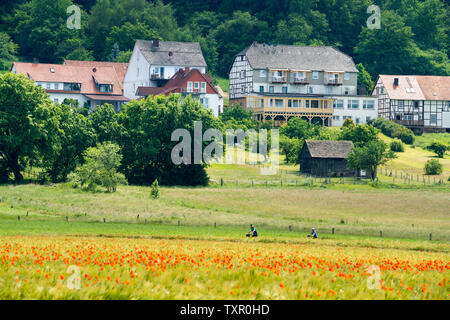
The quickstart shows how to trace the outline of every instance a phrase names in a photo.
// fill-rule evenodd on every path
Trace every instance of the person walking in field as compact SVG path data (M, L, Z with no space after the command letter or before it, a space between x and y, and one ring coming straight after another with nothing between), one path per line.
M310 237L316 239L318 238L317 232L316 232L315 228L312 228L312 230L311 234L308 234L307 237L310 238Z
M250 228L250 232L249 232L245 235L248 237L256 237L258 236L256 228L255 229L251 223Z

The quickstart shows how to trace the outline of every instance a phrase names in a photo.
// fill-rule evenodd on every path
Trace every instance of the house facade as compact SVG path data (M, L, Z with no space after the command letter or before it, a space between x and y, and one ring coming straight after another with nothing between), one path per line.
M163 87L175 74L178 70L187 68L192 69L197 69L202 73L207 73L207 65L205 60L199 43L173 42L154 40L150 41L142 40L137 40L134 47L133 51L124 80L124 94L128 99L137 99L136 92L139 87Z
M199 101L202 106L212 111L215 116L217 116L223 112L223 97L213 85L213 79L208 74L202 73L197 69L191 69L187 68L178 70L166 84L162 87L138 87L136 94L137 97L146 98L150 96L159 95L180 94L184 97L189 96Z
M12 67L11 72L26 75L29 79L33 80L49 94L52 101L56 103L62 103L67 99L77 100L80 107L87 106L91 112L98 106L107 103L112 104L117 113L121 109L122 105L130 100L123 96L123 88L122 83L116 70L124 67L122 64L117 66L110 65L105 65L100 62L90 62L82 67L81 65L26 63L15 62Z
M356 171L348 168L347 162L346 158L354 146L351 141L331 141L323 140L319 141L313 140L306 140L299 155L300 168L300 172L304 174L309 174L311 175L328 177L329 176L356 176Z
M357 96L357 75L358 71L353 61L350 57L331 47L314 47L260 44L254 42L252 45L236 55L229 74L230 86L229 90L230 100L230 105L237 104L253 111L256 119L261 121L274 120L276 124L282 124L292 117L300 117L311 122L327 126L341 125L344 117L358 118L361 124L375 116L377 105L376 98ZM341 100L338 105L343 107L334 114L335 100ZM351 108L346 108L349 100ZM371 109L363 108L364 104Z
M379 106L378 110L379 116L403 125L417 132L441 132L450 131L450 76L425 76L383 75L379 75L372 96L377 97Z

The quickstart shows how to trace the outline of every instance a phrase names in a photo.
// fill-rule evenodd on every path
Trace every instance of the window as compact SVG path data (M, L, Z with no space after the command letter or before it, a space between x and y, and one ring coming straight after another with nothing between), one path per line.
M370 115L369 117L368 115L366 118L366 123L370 121L371 119Z
M187 85L187 92L193 92L193 82L188 82Z
M344 74L344 80L348 81L349 79L350 81L350 73L346 72Z
M350 109L358 109L359 107L359 100L348 100L348 104L347 108Z
M312 77L315 81L316 80L319 78L319 74L318 71L313 71L312 73Z
M305 103L305 107L308 108L309 108L309 100L306 100Z
M98 87L99 91L102 92L110 92L114 91L112 89L112 85L110 84L99 84Z
M198 90L199 88L199 82L194 82L194 90Z
M270 86L269 89L269 93L274 93L274 86Z
M246 73L245 70L242 70L240 76L241 79L244 79L246 77Z
M264 99L261 99L260 102L260 107L263 108L264 106Z
M57 98L55 98L54 101L55 103L59 103L59 99Z
M413 120L413 115L409 114L406 114L402 116L402 119L405 120L409 121Z
M335 100L334 103L334 108L339 109L343 109L344 105L343 107L344 103L344 100Z
M47 83L46 86L47 89L51 89L51 83Z
M206 82L202 82L201 85L201 91L202 93L206 93Z
M67 91L80 91L81 89L81 84L73 83L64 83L64 90Z
M259 86L259 92L262 93L264 92L264 86L260 85L262 86Z
M265 78L267 76L266 71L267 70L260 70L260 76L261 78Z
M288 107L292 107L292 100L289 99L288 102Z
M360 118L356 118L355 121L356 124L359 124L360 122Z
M349 88L344 88L344 95L349 95Z
M363 100L363 109L369 109L373 110L375 108L375 104L374 100Z
M313 94L313 87L309 86L311 87L308 87L308 90L309 94Z
M269 106L272 107L273 107L273 99L269 99Z
M404 101L402 100L398 100L398 106L399 108L403 108L404 106Z
M333 120L340 120L340 116L333 116Z
M286 94L287 92L287 87L282 87L282 93Z
M437 115L435 114L431 114L430 117L430 124L432 124L436 125L437 123Z
M275 102L275 107L282 107L284 106L283 101L282 99L276 99Z
M293 103L293 107L296 108L299 106L298 100L294 100Z
M317 100L312 100L311 103L311 108L319 108L319 101Z

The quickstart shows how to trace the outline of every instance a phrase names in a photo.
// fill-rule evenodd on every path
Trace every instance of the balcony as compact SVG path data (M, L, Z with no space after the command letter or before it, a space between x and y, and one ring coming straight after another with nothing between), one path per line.
M165 80L164 75L165 74L156 73L152 73L151 76L151 80Z
M193 89L181 88L181 92L183 96L191 95L193 96L197 96L201 94L206 94L206 92L204 89L203 91L200 89Z
M273 76L270 78L270 82L275 83L286 83L287 81L287 77L285 76Z
M331 85L336 86L342 85L342 81L339 79L328 79L326 82L327 85Z
M294 84L308 84L309 82L309 81L306 77L302 78L294 77L291 82Z

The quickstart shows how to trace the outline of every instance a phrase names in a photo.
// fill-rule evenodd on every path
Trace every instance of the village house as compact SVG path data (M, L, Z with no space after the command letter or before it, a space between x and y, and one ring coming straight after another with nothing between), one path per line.
M300 166L300 172L304 174L327 177L330 176L356 176L356 171L348 168L346 158L354 146L351 141L332 141L322 140L318 141L314 140L306 140L303 145L299 158Z
M126 64L107 63L97 62L66 61L66 64L53 64L27 63L15 62L12 67L11 73L24 74L38 85L45 89L54 103L62 103L68 100L77 100L80 107L88 107L91 113L98 106L107 103L112 104L117 113L121 109L122 105L130 100L123 95L123 75L126 68Z
M184 97L188 95L199 101L201 105L207 109L212 110L213 114L216 116L223 112L223 98L213 84L213 80L210 75L201 72L197 69L191 69L187 68L178 70L163 87L138 87L137 89L136 96L146 98L149 96L159 95L180 94Z
M397 122L419 133L424 132L441 132L450 131L450 76L433 76L379 75L374 89L371 96L377 97L379 106L378 111L380 117Z
M229 75L230 85L229 91L230 97L230 105L237 104L253 111L255 118L260 121L274 120L277 125L285 123L292 117L300 117L310 122L326 126L341 126L346 118L352 118L356 124L363 124L377 117L377 98L357 95L357 77L358 71L351 57L331 47L320 47L260 44L256 42L235 56Z
M124 80L124 95L130 99L137 99L136 94L138 87L162 87L181 69L189 68L190 69L197 69L203 74L207 72L207 65L205 60L199 43L175 42L155 40L149 41L141 40L137 40L134 47L133 51Z

